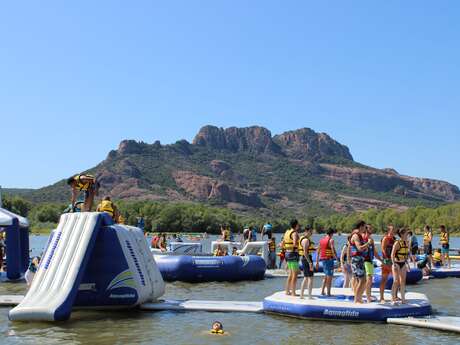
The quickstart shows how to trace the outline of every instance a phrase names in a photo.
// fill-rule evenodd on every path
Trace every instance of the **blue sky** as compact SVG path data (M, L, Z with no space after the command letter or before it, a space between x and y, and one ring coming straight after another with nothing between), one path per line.
M0 8L0 99L1 156L0 184L6 187L41 187L97 164L125 138L154 142L170 143L183 138L191 141L202 125L233 126L263 125L275 134L305 126L325 132L349 147L356 161L380 168L391 167L404 174L442 179L460 185L460 163L457 155L460 147L460 70L458 66L460 59L460 1L396 1L162 1L113 1L55 1L29 2L26 6L17 2L1 3Z

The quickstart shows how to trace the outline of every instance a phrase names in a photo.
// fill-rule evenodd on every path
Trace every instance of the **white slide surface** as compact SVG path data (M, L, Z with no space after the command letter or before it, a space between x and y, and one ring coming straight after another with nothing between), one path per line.
M70 213L62 215L55 234L43 257L30 289L20 304L9 312L10 320L40 320L49 321L67 319L70 315L72 307L84 269L91 251L94 246L94 240L101 225L100 213L81 212L83 213Z

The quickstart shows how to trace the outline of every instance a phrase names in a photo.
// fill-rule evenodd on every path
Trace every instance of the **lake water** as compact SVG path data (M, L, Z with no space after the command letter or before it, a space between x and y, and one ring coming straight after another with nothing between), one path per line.
M460 344L459 334L441 332L396 325L311 321L272 315L236 313L119 311L115 312L77 311L72 314L71 320L66 322L46 323L31 322L23 323L13 323L8 320L8 308L0 308L0 344L191 344L296 344L367 344L403 344L408 345L419 344ZM260 301L265 297L283 289L284 279L272 278L257 282L221 283L191 284L177 282L167 284L165 298L176 299L214 299ZM425 281L415 286L410 286L408 290L425 293L429 297L436 312L445 315L460 316L460 280L453 278ZM0 283L0 294L24 294L26 290L24 283ZM214 319L222 321L228 336L212 336L208 331ZM47 236L31 236L31 247L34 254L39 254L46 243ZM451 247L460 247L460 238L451 238ZM211 238L203 242L205 250L209 250ZM321 281L319 277L315 279L315 287L319 286ZM336 237L338 243L343 243L344 237ZM316 243L320 237L314 236ZM437 245L437 238L433 243Z

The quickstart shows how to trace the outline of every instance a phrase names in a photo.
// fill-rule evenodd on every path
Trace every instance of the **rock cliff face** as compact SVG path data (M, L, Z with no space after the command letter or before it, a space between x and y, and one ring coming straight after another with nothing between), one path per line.
M193 145L205 146L211 149L220 150L228 150L234 152L239 152L243 151L257 153L277 153L280 149L272 140L271 132L265 128L256 126L244 128L240 128L232 127L225 129L212 126L204 126L195 137L193 141Z
M162 145L158 140L151 144L129 140L122 141L117 150L111 151L106 159L90 171L97 174L102 186L101 193L110 195L115 198L165 200L173 201L184 200L217 203L243 212L258 211L262 214L285 214L303 216L310 211L314 213L351 212L368 208L388 208L401 209L419 204L428 206L460 199L460 192L458 187L443 181L405 176L392 169L376 169L354 162L349 149L324 133L318 133L307 127L273 136L267 128L255 126L245 128L205 126L201 128L191 144L185 140L180 140L170 145ZM63 200L63 181L38 191L52 201Z
M280 146L285 154L296 159L309 160L317 160L326 157L339 157L348 160L354 160L348 148L332 139L331 137L324 133L318 133L308 128L303 128L293 131L286 132L273 138L274 142Z

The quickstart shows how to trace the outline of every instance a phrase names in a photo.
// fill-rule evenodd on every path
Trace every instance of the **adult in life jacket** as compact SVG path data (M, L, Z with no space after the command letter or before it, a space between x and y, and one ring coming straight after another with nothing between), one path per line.
M269 269L275 269L276 267L276 259L277 255L276 250L276 238L272 236L268 242L269 253L268 260L269 261L268 265L267 265Z
M285 290L287 295L296 296L296 291L297 277L299 270L299 259L298 248L299 238L298 231L300 226L297 220L293 219L290 223L290 229L287 230L284 235L281 244L285 251L285 259L287 263L288 275L286 282Z
M448 266L448 268L451 268L451 261L449 255L449 249L450 251L449 244L449 233L445 225L441 225L440 228L440 237L441 253L443 258L443 262L447 262Z
M364 241L369 243L368 249L364 254L364 264L366 276L366 291L367 303L371 303L374 298L371 293L372 291L373 280L374 270L374 258L376 258L380 261L383 261L378 252L375 245L373 238L372 239L373 228L371 224L366 224L366 230L363 236Z
M91 211L94 200L94 198L98 193L100 185L95 176L88 174L81 173L73 176L67 179L67 183L71 188L72 192L71 203L72 207L75 207L78 195L83 192L84 194L84 206L82 210L83 212L87 212Z
M118 209L109 196L105 196L101 202L98 205L96 209L97 212L104 212L110 215L115 222L118 222L119 220L120 215Z
M387 231L386 235L382 238L381 242L382 254L382 262L381 271L382 273L380 287L380 302L383 303L385 302L384 296L384 292L386 284L388 280L388 276L392 273L392 262L391 255L394 243L396 242L395 236L396 232L394 226L390 224L387 227Z
M369 246L369 242L365 242L363 236L366 229L366 223L363 221L359 221L356 225L354 230L352 231L352 235L350 241L350 251L352 270L352 283L351 283L354 294L354 303L363 303L362 298L365 288L365 284L366 280L365 278L364 257L367 251Z
M404 304L406 303L405 297L406 277L407 273L410 269L408 262L410 252L408 240L408 232L406 228L401 228L398 232L399 240L394 243L391 256L393 263L392 271L393 275L392 296L392 303L397 305L397 293L399 289L401 296L401 303Z
M231 239L231 232L229 226L225 225L221 225L221 240L224 241L230 241Z
M424 230L423 238L423 242L424 254L426 254L428 258L428 266L430 270L432 267L432 258L433 252L432 243L433 235L431 227L429 225L425 225Z
M316 271L319 267L319 260L321 260L323 267L323 271L325 275L323 279L321 294L325 296L325 290L327 291L327 295L331 297L331 288L334 270L334 260L337 260L337 257L334 244L333 235L336 232L331 228L327 230L326 235L320 240L319 245L317 250L316 263Z
M304 276L301 286L300 298L303 299L304 295L305 285L308 289L308 298L312 300L313 277L314 273L314 269L312 255L316 250L314 242L311 238L312 234L312 229L310 226L306 226L304 232L300 237L299 242L299 256L300 256L303 268Z

